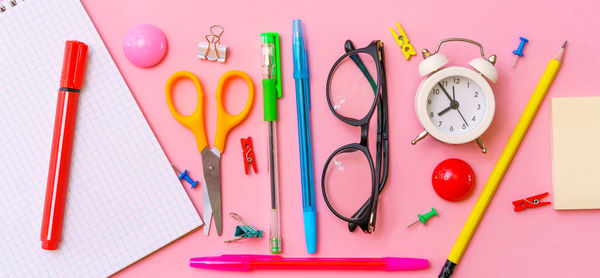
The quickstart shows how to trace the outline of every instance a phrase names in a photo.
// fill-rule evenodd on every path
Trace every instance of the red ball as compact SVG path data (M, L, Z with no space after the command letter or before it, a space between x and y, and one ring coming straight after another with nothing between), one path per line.
M432 183L435 192L442 198L449 201L458 201L464 199L470 194L474 187L475 180L474 177L474 173L471 167L465 162L463 160L452 158L443 161L437 165L433 172Z

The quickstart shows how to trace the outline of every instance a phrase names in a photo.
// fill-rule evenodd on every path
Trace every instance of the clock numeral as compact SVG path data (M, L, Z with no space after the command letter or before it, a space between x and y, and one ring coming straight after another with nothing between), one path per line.
M474 115L472 118L472 121L476 121L476 117Z
M438 121L438 126L441 127L442 123L442 121Z
M428 106L429 105L432 103L431 99L428 99L427 102Z
M478 97L478 92L476 92L478 91L474 92L474 97Z
M452 125L449 129L450 131L454 131L454 129Z
M463 130L466 129L467 125L465 124L463 124L462 127Z
M432 93L436 95L439 95L440 91L439 89L432 89Z
M477 108L475 109L480 110L481 109L481 105L479 104L477 104Z
M433 118L434 114L433 112L429 112L431 113L429 114L430 118Z
M467 82L467 88L471 87L470 86L470 82Z
M440 83L445 87L447 87L448 83L448 81L441 81Z
M460 78L453 78L454 82L454 84L460 84Z

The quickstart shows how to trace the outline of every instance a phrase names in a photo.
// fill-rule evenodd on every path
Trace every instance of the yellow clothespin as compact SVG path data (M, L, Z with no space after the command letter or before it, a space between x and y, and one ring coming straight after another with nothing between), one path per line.
M410 56L416 55L416 53L412 45L410 44L407 36L399 23L400 22L397 22L397 26L399 30L399 35L396 33L394 29L390 27L390 31L401 48L406 60L409 60Z

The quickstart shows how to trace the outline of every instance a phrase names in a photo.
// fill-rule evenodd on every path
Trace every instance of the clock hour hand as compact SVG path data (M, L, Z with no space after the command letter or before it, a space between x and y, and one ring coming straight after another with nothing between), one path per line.
M459 105L459 104L455 99L455 94L454 85L453 88L453 97L449 99L451 100L449 107L446 108L438 113L438 116L440 116L448 111L452 109L458 109ZM446 91L441 84L441 82L438 82L439 86L443 89L444 93L449 97L449 95Z
M468 125L468 124L464 117L460 111L457 106L453 105L453 104L457 102L453 102L450 106L444 109L438 113L438 116L441 116L445 113L452 109L456 109L459 114L465 123L467 127Z
M466 120L458 108L459 107L459 103L455 100L455 90L453 85L452 89L453 87L453 97L450 97L449 93L448 93L442 85L441 82L438 82L438 84L443 91L444 93L450 101L451 102L449 107L446 108L438 113L438 116L440 116L445 113L451 109L456 109L459 114L467 126L468 126L468 124Z
M453 108L451 104L450 106L444 109L438 113L438 116L441 116L445 113Z

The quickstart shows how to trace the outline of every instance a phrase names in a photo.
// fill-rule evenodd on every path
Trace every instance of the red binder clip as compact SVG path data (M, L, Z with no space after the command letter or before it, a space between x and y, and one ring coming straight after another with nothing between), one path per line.
M549 194L548 192L522 199L513 202L515 212L527 209L528 208L533 208L542 206L550 204L552 202L541 202L540 199L548 195Z
M249 172L249 166L251 165L253 168L255 173L257 173L257 170L255 160L255 156L253 150L253 146L251 137L247 137L249 138L241 138L241 143L243 152L243 156L245 172L247 175Z

